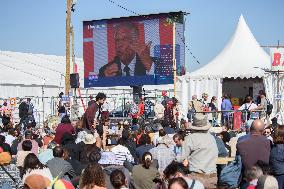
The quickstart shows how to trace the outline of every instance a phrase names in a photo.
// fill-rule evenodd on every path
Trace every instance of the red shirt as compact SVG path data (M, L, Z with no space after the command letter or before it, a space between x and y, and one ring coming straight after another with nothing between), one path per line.
M144 115L145 107L145 106L144 102L141 102L138 107L139 109L139 116L140 116Z
M61 144L61 140L62 136L66 133L75 134L75 130L73 126L72 125L67 123L67 124L60 123L56 129L56 132L54 140L57 144Z

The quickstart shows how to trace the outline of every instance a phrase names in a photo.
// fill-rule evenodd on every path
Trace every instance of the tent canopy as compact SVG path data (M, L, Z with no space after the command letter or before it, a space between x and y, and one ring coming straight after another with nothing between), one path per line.
M22 85L33 86L43 86L64 87L65 83L65 57L63 56L46 55L40 54L36 54L16 52L4 51L0 51L0 64L1 68L0 81L0 85L14 85L18 86ZM78 66L78 71L81 77L83 84L83 60L79 58L76 58L76 62Z
M236 29L233 35L225 47L213 60L203 67L189 74L190 78L225 78L225 77L232 78L236 78L238 77L243 78L247 78L264 77L264 72L261 68L270 68L270 58L268 54L262 49L254 37L244 19L242 15L241 15Z

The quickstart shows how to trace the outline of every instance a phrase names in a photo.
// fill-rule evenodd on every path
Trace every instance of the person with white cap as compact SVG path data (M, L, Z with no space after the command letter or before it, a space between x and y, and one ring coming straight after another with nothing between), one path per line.
M95 151L96 152L100 152L101 150L96 145L96 137L92 134L87 134L84 139L83 142L84 144L81 145L81 150L79 150L79 160L82 164L87 165L89 163L89 159L90 153Z
M218 156L218 150L217 146L216 141L213 136L209 132L211 125L208 121L207 116L198 112L193 118L193 122L190 128L191 133L186 136L184 141L182 145L182 153L181 158L179 158L180 161L184 161L184 163L189 163L189 167L190 175L193 179L196 179L200 181L204 184L205 188L216 188L217 180L217 174L216 163Z

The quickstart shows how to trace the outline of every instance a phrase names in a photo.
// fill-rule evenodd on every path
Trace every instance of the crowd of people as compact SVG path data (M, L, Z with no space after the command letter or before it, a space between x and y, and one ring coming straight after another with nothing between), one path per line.
M40 127L32 121L22 121L17 125L9 124L1 126L0 135L0 189L22 188L29 189L69 189L73 188L86 189L102 189L106 188L115 189L151 189L155 188L184 189L222 188L227 189L235 188L250 189L284 189L284 126L277 124L277 120L273 119L272 125L267 125L260 119L249 119L246 123L245 131L233 131L224 126L219 133L214 130L208 120L208 115L198 112L199 102L207 105L206 95L203 95L203 101L198 101L195 95L191 104L195 109L188 121L182 120L177 127L175 116L179 115L175 109L178 105L178 101L174 98L170 98L164 95L164 99L161 103L164 114L152 122L139 122L135 116L133 122L123 121L113 122L101 109L107 98L105 94L99 92L96 97L88 103L88 107L81 119L75 122L70 120L69 116L60 114L60 123L50 126ZM214 108L217 98L212 98L210 109ZM25 118L29 115L29 106L24 106L28 112ZM225 96L223 102L228 103Z
M212 126L216 126L225 125L228 127L232 125L234 113L235 111L241 112L241 120L243 124L250 119L262 119L265 123L269 122L269 116L272 112L273 106L268 100L264 91L260 90L255 100L249 94L244 98L243 103L238 102L238 105L233 106L231 99L227 94L223 94L221 102L219 109L218 100L216 96L212 96L211 100L209 102L209 97L207 93L203 93L201 99L197 99L197 95L193 95L191 100L188 105L187 117L190 122L195 112L207 112L208 118ZM218 117L218 113L219 111L222 117Z

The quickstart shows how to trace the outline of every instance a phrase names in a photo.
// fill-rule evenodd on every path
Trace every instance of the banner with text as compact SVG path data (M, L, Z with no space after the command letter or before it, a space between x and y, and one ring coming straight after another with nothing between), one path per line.
M284 71L284 48L271 48L270 51L272 65L271 69L273 70L271 71Z

